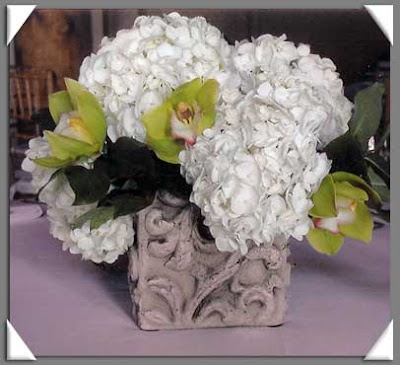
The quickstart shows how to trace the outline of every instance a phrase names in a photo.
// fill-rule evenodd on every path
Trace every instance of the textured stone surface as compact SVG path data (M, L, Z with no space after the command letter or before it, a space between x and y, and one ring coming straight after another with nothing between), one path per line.
M224 253L218 251L213 241L200 232L198 208L166 193L160 193L152 205L138 213L136 242L129 254L129 279L133 305L134 318L140 328L146 330L213 327L246 326L275 326L283 323L286 310L286 300L285 295L290 276L290 266L287 262L289 251L286 240L278 239L266 247L251 247L247 255L243 256L239 253Z

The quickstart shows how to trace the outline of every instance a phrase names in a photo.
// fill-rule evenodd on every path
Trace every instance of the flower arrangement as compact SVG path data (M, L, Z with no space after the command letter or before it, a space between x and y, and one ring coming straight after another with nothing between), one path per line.
M66 90L49 96L49 109L55 123L54 131L45 131L43 136L31 140L22 168L32 173L33 184L39 193L39 200L47 204L51 235L63 241L63 248L94 262L113 263L134 244L134 225L136 213L151 204L158 191L165 190L188 199L199 208L219 251L247 253L249 244L268 245L277 237L301 239L305 236L316 251L330 255L337 253L347 236L369 243L373 226L372 216L366 204L380 206L380 197L364 179L351 171L331 171L330 151L337 140L358 128L359 113L352 113L353 105L344 95L342 82L332 60L311 53L309 45L295 45L283 36L262 35L256 39L229 45L218 29L201 17L189 18L173 13L162 16L138 17L131 29L119 31L114 39L104 38L97 53L83 60L78 81L66 79ZM381 102L382 90L372 94L361 103Z

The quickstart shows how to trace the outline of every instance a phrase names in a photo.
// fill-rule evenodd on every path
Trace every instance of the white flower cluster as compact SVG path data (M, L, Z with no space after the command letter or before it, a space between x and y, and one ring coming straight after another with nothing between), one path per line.
M229 85L238 86L240 79L228 71L233 69L226 64L231 61L232 47L228 45L217 28L208 24L203 17L188 18L175 13L171 13L162 17L156 16L141 16L136 19L132 28L119 31L114 39L104 37L98 52L85 58L81 67L79 81L98 97L105 110L108 126L108 134L112 141L122 136L130 136L143 142L147 136L140 118L144 113L161 104L173 89L198 77L211 78L216 79L224 88Z
M96 263L104 262L109 263L116 261L119 255L124 254L133 243L134 239L133 220L131 216L124 216L104 223L97 229L90 230L89 221L80 228L73 229L72 226L76 219L96 206L95 204L72 206L76 196L64 175L58 175L49 182L51 176L56 170L37 166L31 159L50 156L50 148L47 141L43 136L30 140L28 151L22 165L23 170L30 172L33 178L33 186L38 190L43 187L39 195L39 200L47 204L47 216L50 222L50 233L56 238L63 242L63 249L75 254L81 254L84 260L90 260Z
M251 41L241 41L232 46L227 44L220 31L201 17L189 18L173 13L164 16L137 17L131 29L122 30L112 39L105 37L98 52L86 58L81 66L79 81L98 98L105 111L108 126L107 133L113 141L122 136L130 136L142 142L146 140L146 131L141 121L142 115L162 103L177 87L198 77L218 80L219 86L215 125L199 136L195 144L180 153L181 172L193 187L191 201L200 207L220 251L240 251L245 254L250 243L269 244L278 236L302 238L313 224L307 215L312 205L311 197L330 169L330 162L325 154L317 151L347 131L352 105L344 95L342 82L332 61L310 53L310 47L303 44L296 46L284 36L263 35ZM91 209L92 205L73 207L74 193L64 178L56 177L43 190L39 198L49 205L48 214L51 224L51 233L64 242L64 248L96 262L112 262L132 244L134 235L131 216L121 217L103 224L99 229L91 230L88 223L73 231L71 225L77 217ZM31 141L23 167L32 173L35 187L40 188L48 181L54 170L37 167L28 159L49 156L49 145L43 137Z
M242 89L246 92L257 88L267 104L283 110L292 115L305 133L313 133L318 139L318 146L323 147L331 141L346 132L348 128L348 122L351 116L352 104L343 94L343 84L332 60L310 53L309 45L301 44L297 47L292 42L286 41L286 36L276 37L266 34L252 41L243 41L236 44L233 58L235 67L242 76Z
M316 137L302 133L300 126L295 124L282 110L268 107L256 92L251 92L238 104L226 105L219 111L216 126L208 130L199 138L194 146L181 152L182 171L189 183L193 183L191 201L200 207L205 218L205 222L216 241L218 249L222 251L233 251L239 249L244 255L247 251L250 240L258 245L271 243L276 236L294 237L300 240L312 225L307 213L312 206L310 198L330 169L330 163L325 154L316 152Z
M343 86L331 60L312 55L308 46L302 45L296 47L293 43L285 41L285 35L278 38L266 34L251 42L245 41L236 44L232 62L241 77L241 97L225 98L218 105L216 122L213 128L205 131L197 140L195 145L181 152L182 173L193 186L191 201L200 207L206 223L215 239L220 251L234 251L239 249L245 255L251 242L258 244L269 244L277 236L292 237L300 240L312 226L308 213L312 205L311 197L330 170L330 162L325 154L316 150L345 132L350 118L352 105L343 95Z
M46 139L43 137L37 137L29 140L29 148L25 153L26 157L23 161L21 167L24 171L31 173L32 177L32 184L33 188L37 191L47 183L52 175L56 170L52 168L43 168L34 163L32 160L38 158L42 158L47 157L51 155L50 146Z

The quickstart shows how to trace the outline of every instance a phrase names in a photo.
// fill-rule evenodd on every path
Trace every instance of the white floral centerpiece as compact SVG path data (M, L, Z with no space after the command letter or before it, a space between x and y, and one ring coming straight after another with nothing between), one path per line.
M234 70L229 66L232 62L232 48L224 39L220 31L201 17L189 19L176 13L172 13L161 18L157 16L148 17L144 16L137 18L132 29L120 30L114 39L103 38L99 51L84 59L80 71L79 82L95 94L103 106L107 116L108 134L112 141L123 136L132 137L141 142L146 141L146 131L141 119L143 115L160 104L179 86L196 78L213 79L217 80L222 90L233 88L239 85L240 79Z
M329 255L337 253L347 236L369 242L373 225L366 201L379 201L379 197L361 177L345 172L331 171L331 162L325 150L331 142L347 132L354 105L344 95L342 82L332 60L311 53L309 45L288 42L285 35L278 37L267 34L252 40L229 45L219 30L201 17L189 18L173 13L164 16L138 17L131 29L119 31L114 39L104 38L97 53L86 57L80 69L79 82L66 78L67 90L49 96L49 109L56 124L55 129L31 141L22 168L32 173L34 187L39 191L39 200L47 204L51 234L63 242L64 249L96 263L113 263L130 249L130 273L136 317L141 327L146 329L231 325L269 325L282 323L284 311L284 289L287 284L287 240L291 237L301 241L305 235L314 249ZM151 292L158 292L169 304L169 310L162 304L150 309L157 301ZM194 278L201 286L195 290L187 283ZM187 278L173 279L177 272L183 272ZM256 311L249 303L264 302ZM201 224L191 223L201 212ZM200 264L199 257L206 252L210 254ZM223 314L217 321L212 315L215 311ZM150 269L155 278L149 282ZM271 302L278 308L270 311ZM266 274L261 275L260 262Z

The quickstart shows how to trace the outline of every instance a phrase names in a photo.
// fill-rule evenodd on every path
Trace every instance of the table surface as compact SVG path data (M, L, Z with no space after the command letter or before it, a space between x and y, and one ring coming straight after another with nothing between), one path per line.
M159 331L150 332L138 330L132 319L130 298L125 273L109 273L77 256L62 251L60 242L49 235L49 224L39 205L12 205L10 215L10 321L36 356L237 356L365 356L390 321L389 274L389 242L390 230L388 226L373 230L373 241L368 245L348 239L339 253L333 257L318 254L311 249L307 242L292 241L291 246L291 260L294 264L288 296L289 307L285 324L275 328L233 328Z

